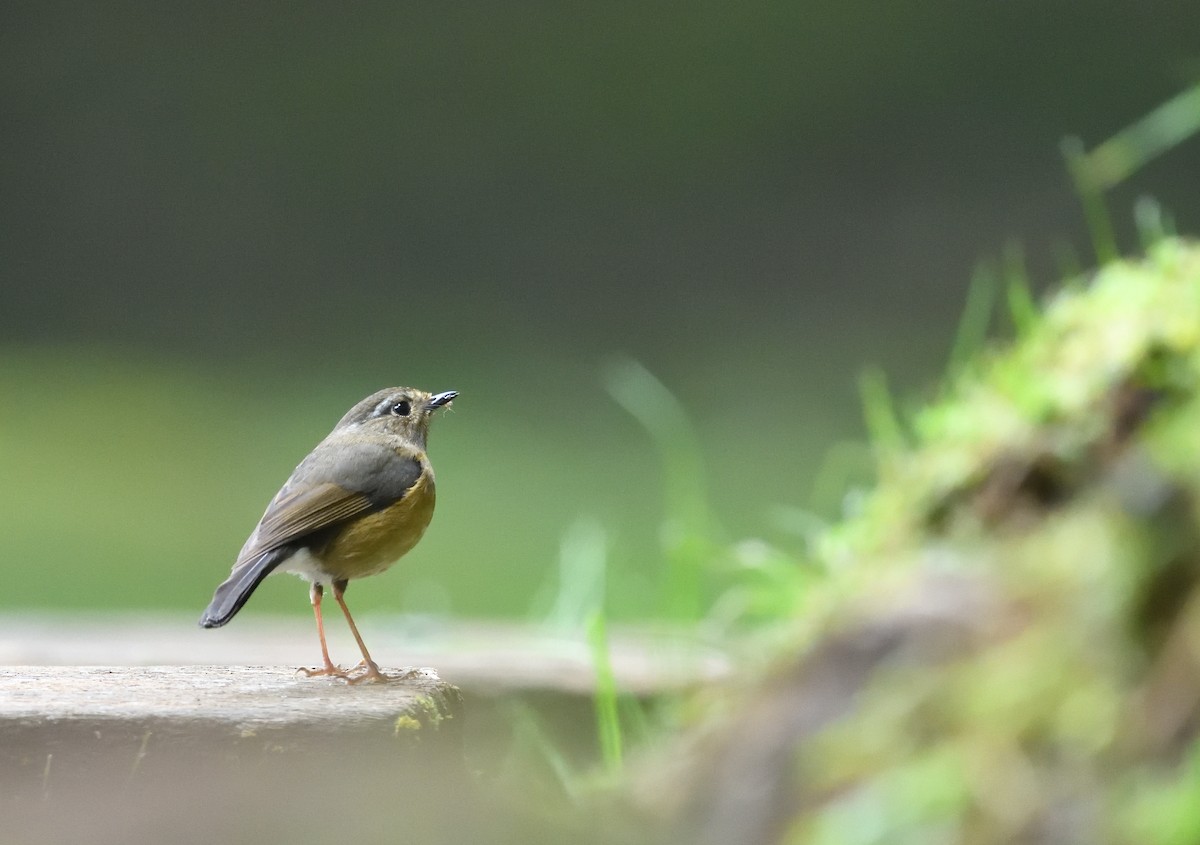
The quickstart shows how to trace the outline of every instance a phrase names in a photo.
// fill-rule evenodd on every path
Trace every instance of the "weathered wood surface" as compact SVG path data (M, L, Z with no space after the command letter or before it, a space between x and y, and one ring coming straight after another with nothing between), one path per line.
M200 630L192 617L145 614L84 615L14 614L0 615L0 666L156 666L236 666L243 665L314 666L320 657L311 620L300 616L280 618L249 615L220 630ZM375 658L383 665L435 667L441 678L474 692L488 693L515 690L545 690L586 694L593 690L595 675L590 649L581 633L528 625L450 621L422 618L365 615L359 624ZM694 634L658 628L615 629L610 634L611 663L620 689L636 694L652 694L724 678L730 673L730 660L726 653L698 641ZM329 636L333 660L353 664L360 657L346 630L330 623Z
M336 679L299 677L291 666L158 666L134 667L20 666L0 669L0 842L52 844L85 842L101 845L135 842L328 842L347 837L357 842L409 841L384 834L391 826L426 842L434 842L458 804L475 789L463 755L463 704L457 688L429 674L383 684L349 685ZM457 832L448 841L486 841L478 835L460 837ZM421 811L436 808L428 818Z
M469 799L479 785L471 770L485 759L493 770L506 764L512 743L508 693L532 693L532 700L554 702L545 724L568 739L591 725L592 657L581 634L534 627L369 617L361 621L365 638L386 672L410 674L404 681L351 686L338 679L302 676L296 667L312 666L319 652L309 619L248 617L217 631L199 630L192 618L138 614L101 616L0 614L0 814L18 843L163 841L162 830L189 830L189 841L243 841L248 807L270 841L330 841L353 829L358 834L403 830L405 841L496 841L488 800ZM627 691L649 694L725 676L730 669L727 656L675 631L615 632L610 655L619 684ZM351 663L358 657L347 631L330 630L333 659Z
M0 819L5 819L0 842L113 844L144 841L431 842L505 841L492 795L481 795L477 768L495 772L509 766L513 740L508 693L530 694L530 701L553 701L542 727L562 738L589 730L594 669L589 648L581 633L531 626L367 616L359 622L374 655L389 674L411 666L437 667L402 682L350 686L336 679L303 677L295 668L314 665L319 653L311 620L302 617L272 618L250 614L217 631L200 630L191 616L0 614ZM727 676L729 657L676 630L613 631L610 658L622 689L651 694ZM357 652L346 630L330 625L331 656L344 664L357 662Z
M426 751L461 752L462 697L457 688L427 670L389 683L349 685L339 679L299 677L292 667L178 666L124 667L0 667L0 782L15 776L28 785L56 755L59 768L75 769L93 759L138 761L152 748L155 758L167 754L249 761L290 751L309 753L322 749L369 746L399 754L419 745Z
M27 666L0 668L0 724L58 722L68 720L176 723L181 726L197 723L225 726L242 736L264 728L300 726L341 730L378 724L390 731L398 721L409 729L432 726L457 715L461 702L457 689L442 680L430 669L409 671L403 680L350 686L340 679L302 676L287 666L160 666L136 667Z

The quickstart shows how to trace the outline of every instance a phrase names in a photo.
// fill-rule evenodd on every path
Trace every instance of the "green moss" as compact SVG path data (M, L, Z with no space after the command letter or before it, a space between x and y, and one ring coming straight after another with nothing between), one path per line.
M417 719L405 714L397 717L394 723L394 735L399 737L402 733L418 731L422 728L421 722Z
M444 721L452 719L454 715L449 703L444 700L439 700L430 695L422 695L415 702L422 712L424 725L435 730L439 729Z
M1072 830L1140 842L1173 843L1197 841L1200 750L1191 742L1200 706L1200 662L1193 658L1200 635L1200 247L1177 239L1158 243L1144 260L1111 263L1085 285L1066 286L1009 346L989 349L957 371L939 398L910 419L910 447L881 451L879 482L859 515L830 531L819 551L830 579L803 596L805 643L815 644L865 618L883 618L927 579L955 572L986 588L989 600L950 657L887 662L874 668L843 716L797 743L795 776L808 796L821 796L791 820L791 842L1013 841L1069 815Z
M930 519L942 518L970 503L972 494L1004 464L1046 456L1080 477L1089 477L1095 451L1114 435L1120 389L1129 385L1187 394L1197 378L1197 343L1200 338L1200 251L1186 242L1170 239L1157 245L1147 260L1116 263L1102 270L1088 287L1066 287L1026 330L1022 340L1010 348L987 351L948 385L941 398L919 411L910 423L917 445L904 452L889 451L880 468L880 481L859 518L848 521L826 537L822 556L833 561L921 544ZM1174 418L1196 418L1194 410Z

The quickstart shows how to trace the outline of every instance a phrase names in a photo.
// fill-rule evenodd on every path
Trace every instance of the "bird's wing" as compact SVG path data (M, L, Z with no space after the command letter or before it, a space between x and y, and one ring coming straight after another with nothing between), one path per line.
M418 455L376 444L359 442L338 445L335 460L329 460L318 449L301 465L272 501L238 558L235 567L266 552L300 540L319 531L343 523L357 515L382 509L402 498L419 478L424 468Z

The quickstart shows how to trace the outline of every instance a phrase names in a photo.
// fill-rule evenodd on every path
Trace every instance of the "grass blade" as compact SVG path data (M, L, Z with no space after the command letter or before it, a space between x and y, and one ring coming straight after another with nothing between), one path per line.
M903 429L887 384L886 375L880 367L869 367L864 370L859 379L859 388L869 440L878 456L893 454L902 450L905 443Z
M950 357L949 367L952 374L960 372L969 360L976 355L985 343L992 316L997 290L997 278L995 270L989 263L982 263L976 269L969 283L967 301L960 319Z
M683 407L665 385L639 363L630 359L618 359L604 370L605 384L611 396L647 430L653 440L661 457L664 476L665 516L662 534L667 560L664 613L669 618L691 620L701 618L704 602L704 568L713 555L712 527L714 520L709 506L699 439Z
M594 700L598 734L602 758L607 773L613 777L619 777L623 769L621 728L619 714L617 685L611 663L604 613L597 609L591 616L588 623L587 634L596 680L596 688Z

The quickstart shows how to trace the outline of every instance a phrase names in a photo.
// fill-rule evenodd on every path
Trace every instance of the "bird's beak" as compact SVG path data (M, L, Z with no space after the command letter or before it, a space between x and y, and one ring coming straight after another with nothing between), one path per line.
M425 407L425 411L432 411L447 405L458 396L458 392L452 390L433 395Z

